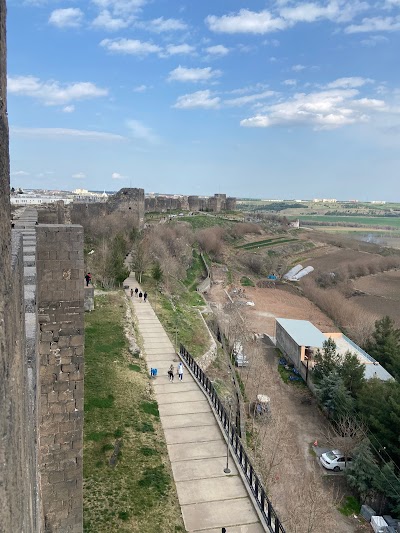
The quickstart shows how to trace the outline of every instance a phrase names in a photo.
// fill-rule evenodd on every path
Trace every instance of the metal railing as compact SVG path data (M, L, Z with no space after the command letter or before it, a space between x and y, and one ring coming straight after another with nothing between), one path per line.
M236 426L232 422L228 413L218 395L211 381L183 345L180 345L180 355L187 364L198 382L210 398L215 411L219 418L233 450L259 508L271 533L285 533L285 530L280 521L252 464L239 436Z

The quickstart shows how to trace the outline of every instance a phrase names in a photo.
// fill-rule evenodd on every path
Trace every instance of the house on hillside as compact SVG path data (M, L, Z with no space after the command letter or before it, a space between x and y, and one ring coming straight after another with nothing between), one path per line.
M335 342L338 353L344 356L346 353L350 352L356 355L361 363L365 365L365 378L370 379L376 377L384 381L394 379L378 362L342 333L323 333L309 321L277 318L276 321L276 346L294 365L299 371L305 381L309 382L309 374L314 364L314 355L318 349L322 349L325 341L330 338Z

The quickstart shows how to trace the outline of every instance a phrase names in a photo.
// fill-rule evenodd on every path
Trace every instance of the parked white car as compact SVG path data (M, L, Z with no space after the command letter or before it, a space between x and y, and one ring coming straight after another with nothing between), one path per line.
M321 464L327 469L337 472L344 470L350 465L352 461L352 457L346 457L341 451L337 450L333 450L322 454L320 458Z

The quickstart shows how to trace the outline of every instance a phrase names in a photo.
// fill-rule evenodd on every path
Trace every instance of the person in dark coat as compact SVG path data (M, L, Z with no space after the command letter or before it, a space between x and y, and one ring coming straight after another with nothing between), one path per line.
M135 295L137 298L138 294L138 289L136 286L135 291Z
M147 292L144 292L143 297L145 303L147 300Z

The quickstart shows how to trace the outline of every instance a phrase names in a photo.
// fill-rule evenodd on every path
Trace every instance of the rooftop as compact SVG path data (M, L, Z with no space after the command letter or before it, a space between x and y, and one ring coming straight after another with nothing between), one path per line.
M377 361L345 335L341 333L324 333L325 337L327 338L331 337L335 342L338 354L344 355L348 352L355 354L361 363L365 364L365 371L364 375L366 380L376 377L384 381L393 379L390 373L385 370Z
M324 334L309 321L301 320L277 318L276 320L285 330L292 339L300 346L309 346L317 348L322 348L326 338Z

